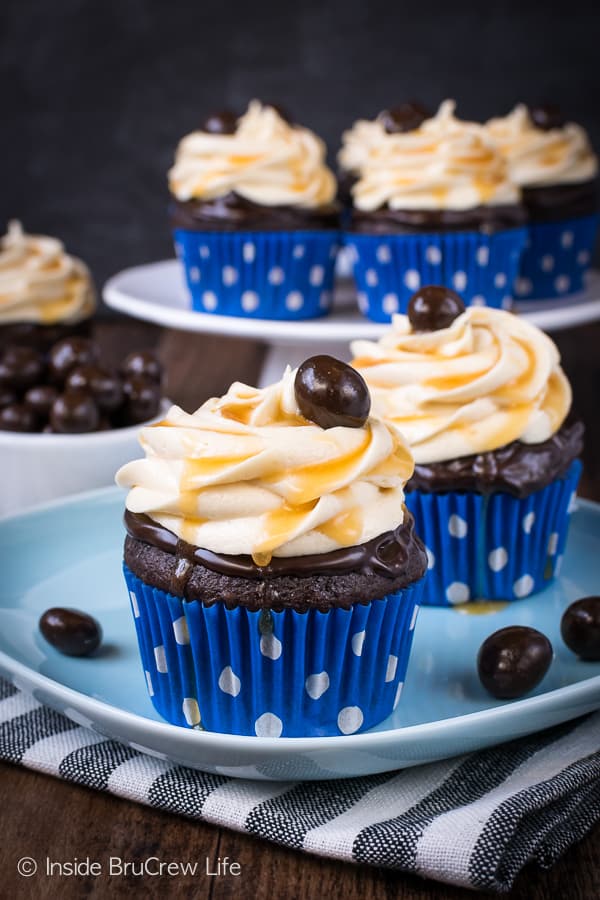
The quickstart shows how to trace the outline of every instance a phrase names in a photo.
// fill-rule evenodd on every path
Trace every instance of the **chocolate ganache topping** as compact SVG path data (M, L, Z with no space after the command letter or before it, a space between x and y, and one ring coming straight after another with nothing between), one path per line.
M389 579L405 579L404 584L417 579L422 573L422 544L414 532L414 522L410 513L405 510L403 523L396 528L360 545L345 547L326 553L292 557L272 557L268 565L258 566L250 555L234 555L217 553L189 544L147 516L126 511L124 517L124 524L129 535L134 539L145 542L194 565L200 565L220 574L248 579L270 579L288 576L303 578L315 575L330 575L352 573L367 575L379 575Z
M564 425L557 433L547 440L538 444L526 444L518 440L496 450L446 461L415 466L415 471L405 490L419 489L424 492L475 491L485 494L500 491L522 498L541 489L564 474L574 460L580 456L583 450L584 425L577 420Z

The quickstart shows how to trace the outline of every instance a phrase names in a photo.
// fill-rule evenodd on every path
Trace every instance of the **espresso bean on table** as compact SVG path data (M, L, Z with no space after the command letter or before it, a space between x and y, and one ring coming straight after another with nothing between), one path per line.
M509 626L493 633L483 642L478 653L477 664L479 677L483 685L490 694L499 699L514 699L520 697L534 689L541 681L549 669L553 656L552 644L546 636L534 628L523 626Z
M367 385L361 375L349 365L327 355L318 355L305 360L297 370L294 387L296 399L301 413L305 418L325 429L341 426L345 427L358 428L364 425L370 412L371 400Z
M71 608L54 607L45 611L39 621L39 627L42 634L49 643L63 654L71 656L88 656L95 652L101 644L102 638L102 628L96 619L84 612Z
M588 596L572 603L563 614L561 621L561 635L566 645L584 661L600 661L600 596Z

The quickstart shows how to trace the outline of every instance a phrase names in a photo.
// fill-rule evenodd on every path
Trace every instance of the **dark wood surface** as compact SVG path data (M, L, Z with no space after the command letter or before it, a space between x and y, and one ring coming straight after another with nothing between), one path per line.
M404 898L414 900L473 898L487 896L386 870L334 862L288 850L230 831L157 811L7 764L0 764L0 898L115 898L135 896L170 898L253 898L260 900L319 898L353 900L373 900L377 898ZM117 361L128 348L156 347L169 372L168 395L189 411L197 407L206 397L223 392L234 378L252 383L257 378L264 352L260 344L158 330L152 326L130 322L104 322L98 328L107 355ZM585 472L580 494L600 501L600 421L597 414L600 389L600 324L556 335L574 391L576 409L587 425ZM209 859L213 869L219 857L239 862L242 874L217 877L164 876L126 877L48 877L40 873L28 880L18 875L16 865L21 856L64 861L89 858L106 864L111 855L138 862L150 856L181 862ZM600 895L600 831L598 827L547 873L528 865L510 895L513 900L596 900Z

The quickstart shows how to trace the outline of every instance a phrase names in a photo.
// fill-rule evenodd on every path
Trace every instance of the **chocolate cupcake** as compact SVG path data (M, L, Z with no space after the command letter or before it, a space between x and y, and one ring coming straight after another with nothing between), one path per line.
M331 306L334 264L339 240L339 211L335 201L336 180L325 164L325 146L313 132L286 120L280 110L254 100L239 120L231 112L210 116L199 130L187 135L180 143L168 178L171 195L171 222L177 252L183 263L194 309L202 312L273 319L304 319L326 314Z
M565 296L581 291L585 286L585 277L590 268L598 222L598 160L591 147L587 134L581 126L566 122L556 107L546 106L528 108L521 103L506 117L491 119L486 126L487 132L506 158L513 181L521 187L529 221L528 243L521 260L519 276L515 284L515 295L519 298L532 300Z
M434 605L447 605L475 600L514 600L542 590L558 573L567 535L568 522L581 470L583 426L567 419L571 405L571 389L561 366L558 351L551 339L536 327L510 312L473 307L466 310L460 298L443 287L425 287L411 299L407 316L395 316L392 328L378 343L354 341L354 365L368 382L376 412L405 436L415 457L415 471L407 487L406 502L428 549L429 567L424 602Z
M63 337L85 334L96 304L94 288L89 271L82 261L67 254L62 243L55 238L24 233L20 222L11 221L5 236L0 239L0 348L12 343L44 350Z
M362 378L349 367L329 357L315 357L293 372L287 369L282 381L262 390L235 383L224 397L210 400L191 416L173 406L164 421L140 433L146 458L125 465L116 476L120 486L128 487L124 567L149 691L156 709L172 723L222 732L266 736L298 736L347 734L368 728L388 716L398 702L406 669L427 559L404 504L403 486L414 470L410 452L393 430L369 415L370 398Z
M524 216L519 189L511 182L503 156L496 150L481 125L456 119L453 100L442 103L436 115L421 122L416 114L404 130L390 131L386 118L358 124L345 135L339 163L359 175L352 189L353 205L351 227L345 241L353 248L359 304L365 314L378 321L389 321L393 313L405 311L411 295L422 284L434 281L460 290L467 304L506 306L511 303L511 287L525 239Z

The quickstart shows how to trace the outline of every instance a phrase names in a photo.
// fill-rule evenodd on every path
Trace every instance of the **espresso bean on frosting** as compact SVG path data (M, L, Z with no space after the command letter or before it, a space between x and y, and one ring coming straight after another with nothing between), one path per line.
M320 355L310 358L301 364L297 372L294 385L297 404L303 416L323 428L342 427L361 428L367 420L371 404L368 388L362 376L348 365L330 356Z
M445 286L429 285L422 288L411 297L408 307L408 319L415 332L423 332L441 330L449 327L455 319L465 311L464 303L458 294Z

